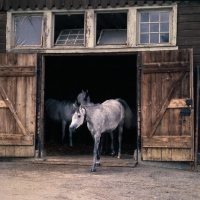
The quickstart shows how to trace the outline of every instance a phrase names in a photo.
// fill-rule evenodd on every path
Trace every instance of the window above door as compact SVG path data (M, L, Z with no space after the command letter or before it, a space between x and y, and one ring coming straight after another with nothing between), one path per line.
M177 15L177 6L175 3L165 6L140 6L119 8L74 10L73 11L52 9L53 10L25 11L20 10L18 11L10 10L7 14L7 31L6 35L7 39L7 51L27 49L29 50L36 49L48 52L73 49L97 49L128 49L131 51L143 50L140 48L169 47L176 47Z

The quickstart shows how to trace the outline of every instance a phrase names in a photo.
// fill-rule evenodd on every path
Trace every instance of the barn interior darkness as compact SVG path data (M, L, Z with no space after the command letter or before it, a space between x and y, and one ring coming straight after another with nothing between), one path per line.
M125 100L131 108L136 108L136 95L137 97L136 88L137 73L136 64L136 55L122 55L104 55L94 56L90 55L78 56L47 56L45 59L45 99L52 98L59 100L70 100L74 102L78 94L83 90L88 90L92 103L101 103L109 99L121 98ZM53 122L47 121L46 126L45 147L48 153L55 150L54 148L58 149L56 145L58 145L60 150L60 154L64 153L65 154L69 153L68 145L69 141L68 129L67 127L65 138L65 143L64 147L61 147L61 125ZM93 140L90 133L85 125L81 125L73 135L73 141L74 147L69 149L71 153L93 153ZM133 129L125 130L123 134L122 145L122 152L132 154L136 144L136 126ZM110 137L108 133L104 145L106 150L104 151L109 153ZM118 137L115 132L115 148L117 148ZM54 142L51 141L52 137L51 134L54 134Z

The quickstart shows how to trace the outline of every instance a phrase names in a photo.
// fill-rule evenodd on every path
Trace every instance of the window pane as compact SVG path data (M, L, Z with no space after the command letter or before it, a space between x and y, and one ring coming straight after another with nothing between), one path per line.
M15 17L15 27L16 41L16 45L19 46L40 46L41 44L42 26L42 16L25 16L21 17Z
M169 12L161 12L160 15L161 19L159 20L162 22L169 22Z
M150 32L159 32L159 24L157 23L152 23L154 24L150 24Z
M118 30L112 29L114 30L110 29L105 29L103 30L102 30L99 38L97 44L104 45L110 44L115 45L126 44L127 38L127 30L122 29Z
M163 33L161 34L160 35L160 42L162 43L169 42L169 35L170 34L166 33L167 34Z
M149 43L149 34L141 34L140 37L140 43Z
M141 13L141 22L149 22L149 13Z
M154 12L150 13L150 22L159 22L159 13L157 12Z
M150 36L150 43L158 43L159 41L159 34L155 33L151 33Z
M149 32L149 24L141 24L140 29L141 32Z
M163 32L169 32L169 23L161 23L160 26L160 31Z

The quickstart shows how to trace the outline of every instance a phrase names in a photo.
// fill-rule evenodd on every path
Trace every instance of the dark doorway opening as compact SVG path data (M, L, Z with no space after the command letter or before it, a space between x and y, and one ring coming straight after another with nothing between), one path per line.
M113 55L91 55L69 56L45 56L45 99L52 98L59 100L69 100L74 101L79 93L83 90L88 90L91 102L96 103L101 103L109 99L122 98L127 102L131 109L136 109L137 95L137 69L136 62L137 56L133 54L128 54L124 55L118 54ZM66 128L65 143L64 147L61 146L61 124L46 121L45 140L44 146L48 155L84 154L93 154L93 140L90 133L87 128L86 124L80 126L73 135L73 141L74 147L69 149L69 140L68 127ZM136 147L136 142L137 128L135 127L129 130L124 130L122 138L122 154L133 154ZM106 134L106 139L104 145L104 152L109 154L110 148L110 138L109 134ZM117 133L115 133L115 148L117 153L118 141ZM54 135L54 143L51 142L51 135L52 131ZM135 115L135 125L137 118Z

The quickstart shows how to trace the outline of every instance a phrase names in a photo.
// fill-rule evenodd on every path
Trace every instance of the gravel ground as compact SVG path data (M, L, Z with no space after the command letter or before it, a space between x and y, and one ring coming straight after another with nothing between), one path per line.
M200 172L191 172L188 170L182 170L165 168L145 165L139 163L135 168L127 167L98 167L97 172L91 173L88 166L63 165L39 164L35 164L28 162L4 162L0 162L0 199L3 200L58 200L56 199L75 200L138 200L138 199L145 200L187 200L200 199Z

